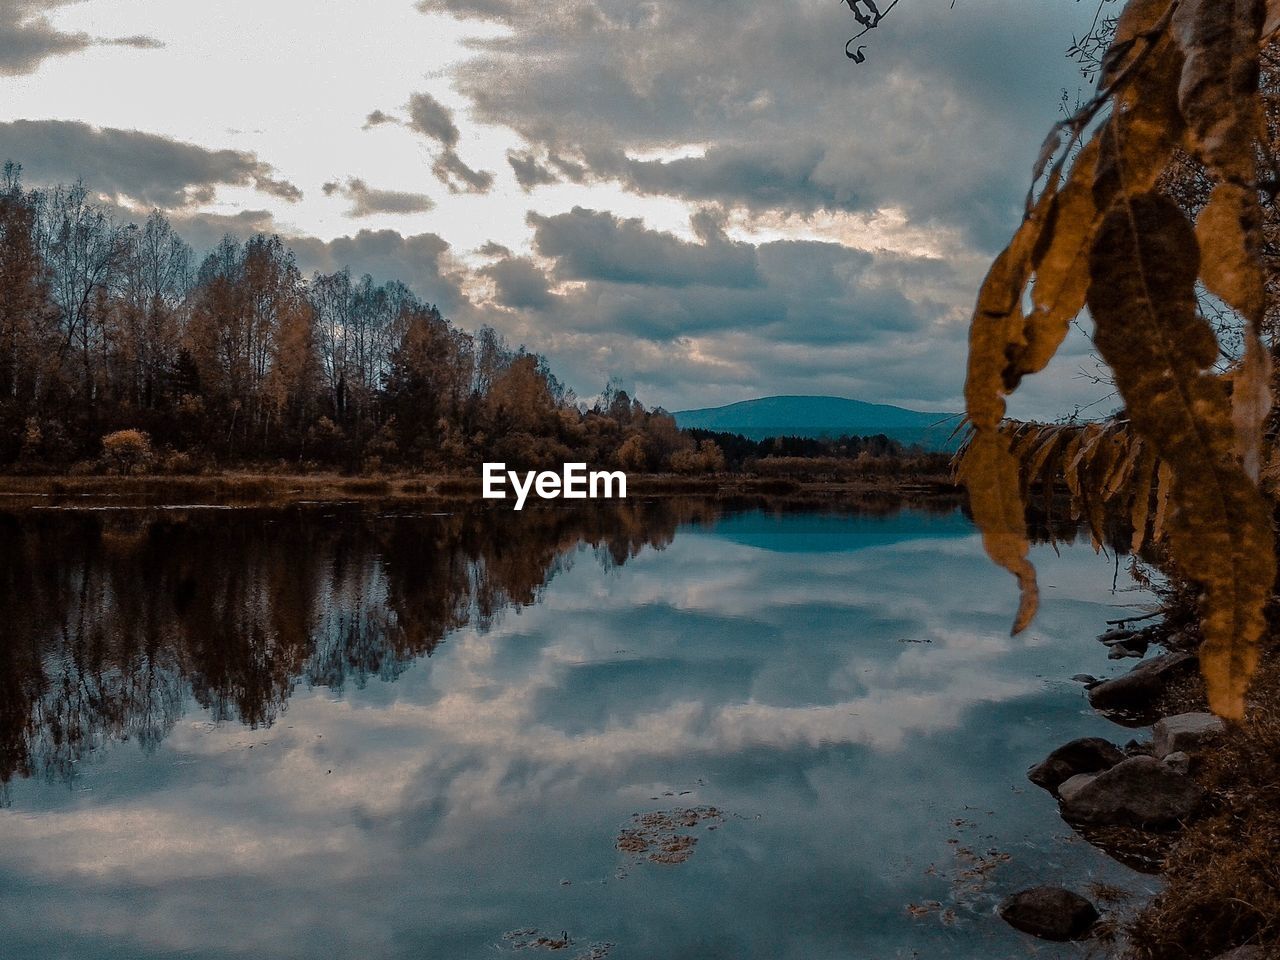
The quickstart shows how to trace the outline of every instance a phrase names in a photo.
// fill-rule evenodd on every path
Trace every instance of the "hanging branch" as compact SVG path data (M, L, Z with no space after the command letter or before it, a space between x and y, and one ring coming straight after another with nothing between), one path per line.
M841 0L848 5L855 19L863 29L848 41L845 48L846 56L859 64L865 62L866 57L863 51L866 45L861 45L854 49L850 49L858 40L877 27L886 15L898 4L899 0L892 0L883 11L879 9L876 0Z

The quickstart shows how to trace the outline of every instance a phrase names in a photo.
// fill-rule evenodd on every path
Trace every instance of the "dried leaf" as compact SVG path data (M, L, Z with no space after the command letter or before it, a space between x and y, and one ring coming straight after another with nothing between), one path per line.
M1056 352L1067 335L1071 320L1083 309L1088 282L1088 250L1099 216L1093 201L1093 185L1100 142L1095 137L1076 159L1066 183L1054 198L1041 244L1034 257L1035 281L1032 291L1033 309L1027 320L1026 347L1018 359L1019 374L1029 374L1041 371Z
M1262 212L1255 191L1234 183L1222 183L1215 188L1197 223L1196 232L1201 251L1201 275L1207 289L1254 323L1260 321L1266 307L1265 280L1260 254L1262 245Z
M1261 476L1263 431L1272 403L1270 384L1272 367L1270 355L1256 336L1249 336L1246 341L1246 355L1232 375L1232 416L1236 439L1236 450L1246 474L1254 484L1258 484Z
M1240 717L1243 712L1243 698L1256 658L1256 644L1265 627L1263 611L1276 571L1267 507L1233 454L1233 430L1229 400L1222 380L1205 371L1217 357L1217 342L1207 323L1197 315L1194 287L1199 268L1198 248L1191 225L1173 202L1154 193L1121 198L1107 214L1093 245L1088 304L1097 324L1096 346L1112 368L1134 427L1173 468L1169 546L1181 572L1203 588L1203 630L1206 640L1201 656L1212 709L1226 717Z
M1034 568L1028 559L1029 548L1023 503L1019 495L1018 464L1009 451L1006 437L994 431L979 431L974 435L958 471L968 490L971 509L982 536L985 550L994 561L1016 576L1020 589L1020 602L1012 633L1021 632L1032 621L1038 605L1038 591Z
M1113 114L1099 135L1100 149L1093 191L1094 204L1104 213L1118 194L1144 192L1154 186L1180 142L1185 126L1178 100L1178 83L1184 72L1182 54L1170 38L1164 36L1130 82L1117 94Z
M1115 82L1117 76L1140 50L1135 50L1135 43L1144 35L1154 30L1168 10L1171 0L1130 0L1118 18L1111 45L1103 56L1100 74L1100 86L1107 87Z
M1140 438L1132 435L1128 430L1122 433L1117 432L1114 436L1118 451L1114 469L1104 481L1103 498L1108 501L1131 484L1136 466L1145 446Z
M1179 104L1189 127L1196 154L1220 179L1248 185L1256 179L1255 142L1262 129L1262 116L1258 98L1259 66L1258 51L1265 12L1264 0L1184 0L1173 17L1172 32L1186 59L1178 91Z
M1161 461L1158 468L1156 497L1157 507L1152 527L1152 542L1158 542L1163 539L1173 483L1173 470L1167 463Z
M1130 515L1131 524L1133 529L1130 550L1135 556L1140 552L1146 541L1152 489L1157 463L1155 452L1139 441L1134 446L1143 450L1142 455L1135 469L1135 483Z
M994 262L981 288L970 328L968 372L965 387L967 417L978 431L995 430L1005 413L1004 396L1016 387L1019 377L1012 369L1012 362L1026 347L1025 324L1021 306L1023 294L1031 269L1031 256L1043 229L1045 215L1055 196L1056 180L1052 178L1032 212L1025 219L1009 245Z

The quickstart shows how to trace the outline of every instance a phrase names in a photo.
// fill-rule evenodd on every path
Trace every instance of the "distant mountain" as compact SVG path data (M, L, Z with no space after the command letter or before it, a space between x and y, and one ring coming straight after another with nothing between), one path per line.
M675 412L674 417L680 427L739 434L755 440L776 436L822 437L883 434L908 445L917 444L935 450L954 449L959 440L949 438L960 420L959 414L914 411L900 407L829 396L775 396L735 403L719 407Z

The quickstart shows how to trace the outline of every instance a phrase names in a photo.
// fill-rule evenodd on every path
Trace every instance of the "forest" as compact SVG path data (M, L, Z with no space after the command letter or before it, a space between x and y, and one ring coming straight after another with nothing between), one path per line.
M886 437L759 443L732 436L681 431L667 412L646 406L610 384L588 405L558 379L543 356L509 345L492 327L466 333L400 281L380 283L342 271L305 277L280 236L256 235L243 242L229 236L201 260L162 213L154 210L142 225L118 223L82 183L45 190L23 188L21 166L9 161L0 180L0 471L23 474L153 471L177 475L251 465L301 472L313 470L461 472L491 459L530 469L578 460L641 472L705 473L749 469L762 458L816 458L871 472L892 472L919 454Z

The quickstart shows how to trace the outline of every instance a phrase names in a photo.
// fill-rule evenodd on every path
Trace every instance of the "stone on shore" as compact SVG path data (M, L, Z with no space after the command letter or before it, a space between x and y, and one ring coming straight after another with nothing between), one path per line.
M1047 940L1060 941L1085 939L1099 918L1097 910L1090 901L1066 889L1046 886L1023 890L1008 897L999 906L1000 916L1014 928Z
M1137 665L1128 673L1116 678L1104 681L1088 689L1090 702L1096 709L1107 711L1128 711L1139 712L1148 709L1169 686L1174 681L1192 672L1195 668L1197 660L1193 654L1181 652L1158 655Z
M1140 756L1127 759L1099 775L1090 783L1075 791L1070 799L1062 802L1062 815L1070 822L1093 826L1125 825L1142 828L1169 828L1194 815L1205 802L1205 792L1195 781L1151 757Z
M1174 752L1164 756L1161 760L1165 765L1177 772L1183 774L1189 774L1191 766L1191 757L1187 754L1183 752Z
M1181 714L1165 718L1156 723L1153 730L1153 753L1158 758L1164 758L1173 753L1180 752L1192 755L1225 731L1225 724L1221 719L1209 713L1197 712Z
M1057 795L1061 784L1078 774L1098 772L1109 768L1125 759L1125 754L1113 744L1102 738L1089 737L1073 740L1051 752L1046 759L1029 770L1028 777L1032 782Z
M1082 773L1071 777L1059 785L1057 792L1060 798L1065 801L1069 799L1095 779L1098 775L1094 773Z

